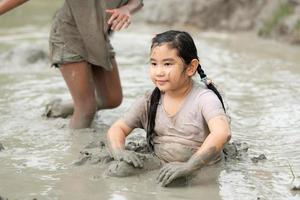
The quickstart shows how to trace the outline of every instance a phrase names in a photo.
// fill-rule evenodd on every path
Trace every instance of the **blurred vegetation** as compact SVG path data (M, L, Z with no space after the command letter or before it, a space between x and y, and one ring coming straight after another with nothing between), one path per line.
M300 19L299 19L296 24L295 29L296 30L300 30Z
M271 17L267 20L264 22L264 26L258 31L258 35L266 37L271 36L272 31L273 31L280 22L286 17L292 14L293 14L294 10L292 6L288 3L282 3L275 11Z
M295 37L294 43L296 44L300 44L300 19L298 19L298 20L295 27L294 32L294 39Z

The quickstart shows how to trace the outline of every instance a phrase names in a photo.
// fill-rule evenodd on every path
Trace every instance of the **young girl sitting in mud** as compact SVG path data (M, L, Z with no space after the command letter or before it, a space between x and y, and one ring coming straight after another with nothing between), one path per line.
M200 65L196 47L192 38L187 32L175 31L171 30L156 35L152 40L150 59L150 77L156 87L151 93L147 93L136 101L127 113L121 118L114 123L108 131L107 136L110 151L114 159L122 162L137 168L143 168L145 160L141 158L140 154L131 151L125 150L125 138L136 128L141 128L147 131L147 142L149 149L153 154L147 156L160 161L159 162L162 167L157 178L159 183L163 186L167 186L177 178L189 176L206 165L210 165L216 163L221 160L221 156L224 145L230 140L231 134L228 119L225 113L225 109L222 98L213 84L207 77ZM192 78L197 71L206 86L194 82Z

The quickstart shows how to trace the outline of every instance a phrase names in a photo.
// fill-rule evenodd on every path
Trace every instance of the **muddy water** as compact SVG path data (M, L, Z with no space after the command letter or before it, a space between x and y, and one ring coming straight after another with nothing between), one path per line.
M247 154L239 161L229 161L219 170L204 170L198 174L196 178L183 186L170 188L162 188L156 184L157 170L128 178L108 178L103 173L103 166L87 164L79 167L72 164L79 156L81 150L92 141L101 140L110 124L128 108L134 99L152 86L147 76L148 54L151 37L155 34L170 27L135 25L125 32L114 34L112 41L116 49L124 93L124 102L119 108L99 112L91 129L72 131L67 128L68 119L46 119L41 117L46 103L53 97L70 98L64 82L58 71L49 67L47 56L47 40L51 17L61 1L57 1L49 3L33 0L22 8L0 18L0 143L4 146L4 150L0 151L0 196L11 199L109 199L113 200L138 199L231 199L300 199L300 193L290 191L292 176L288 163L292 166L294 173L300 177L300 137L299 133L300 109L300 48L258 39L246 34L232 35L220 33L200 33L196 30L189 29L196 41L202 64L207 74L212 78L224 95L232 121L233 141L245 142L250 146ZM268 159L255 163L250 159L263 153ZM136 131L133 137L142 136L144 132Z

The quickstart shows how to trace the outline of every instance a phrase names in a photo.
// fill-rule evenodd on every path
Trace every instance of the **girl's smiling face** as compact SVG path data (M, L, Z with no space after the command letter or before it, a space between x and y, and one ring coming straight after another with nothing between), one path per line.
M152 81L155 85L157 87L162 91L166 92L171 91L175 92L175 91L185 87L191 82L191 77L196 71L190 72L189 65L186 65L181 57L178 56L177 48L171 48L166 42L165 44L154 46L151 51L150 60L151 65L150 66L150 77Z

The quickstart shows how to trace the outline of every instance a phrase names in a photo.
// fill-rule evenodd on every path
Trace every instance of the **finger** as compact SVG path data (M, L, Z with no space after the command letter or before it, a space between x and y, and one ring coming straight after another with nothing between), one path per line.
M124 17L124 15L120 14L118 14L118 15L114 20L112 24L112 29L115 30L116 30L116 26L121 22L122 22L122 21Z
M143 167L143 164L139 158L136 157L134 158L136 163L136 167L141 168Z
M173 176L174 173L172 171L168 171L164 177L161 182L161 186L165 187L167 184L170 177Z
M156 179L157 179L158 183L159 181L163 175L165 173L166 169L167 166L165 166L161 168L158 175Z
M173 181L177 178L178 178L178 172L175 172L173 173L166 179L165 180L162 184L163 187L166 187Z
M115 29L116 30L118 31L121 30L124 25L128 22L128 18L127 17L123 17L125 18L122 18L116 26Z
M115 12L113 12L107 23L110 24L111 24L118 18L119 14Z
M135 157L136 156L130 156L130 160L134 167L137 167L135 168L139 167L139 163Z
M106 9L106 13L108 14L112 14L116 11L113 9Z
M157 181L160 182L162 181L164 177L168 172L170 170L169 167L170 166L166 166L161 170L160 171L160 172L157 178Z
M135 155L130 154L130 155L127 156L125 162L127 162L127 163L132 165L137 168L138 167L140 166L139 162L136 158Z
M128 28L128 26L132 23L130 21L126 21L120 29L120 30Z
M136 162L137 163L137 167L142 168L143 167L143 163L140 158L139 158L137 154L136 153L133 157L133 158Z
M157 178L158 182L162 179L165 174L169 169L169 165L168 164L166 165L160 170Z

